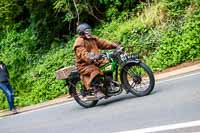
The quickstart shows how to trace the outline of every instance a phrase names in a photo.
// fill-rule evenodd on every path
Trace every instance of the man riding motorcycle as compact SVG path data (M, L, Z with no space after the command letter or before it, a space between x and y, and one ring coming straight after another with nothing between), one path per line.
M102 71L98 67L106 63L106 60L99 60L100 56L99 50L111 49L115 49L119 47L121 47L115 43L112 43L106 40L103 40L91 34L91 26L86 23L82 23L77 27L77 31L79 35L76 40L73 48L75 52L76 60L76 66L80 74L80 77L83 82L85 89L90 90L88 89L93 89L95 90L95 94L94 96L86 97L91 100L99 99L105 96L101 91L101 90L93 86L91 83L94 81L95 77L102 76L104 75Z

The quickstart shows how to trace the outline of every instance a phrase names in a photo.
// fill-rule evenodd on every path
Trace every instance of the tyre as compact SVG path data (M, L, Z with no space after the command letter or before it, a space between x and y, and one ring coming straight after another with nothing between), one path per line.
M141 62L142 63L130 63L128 64L123 68L122 75L121 79L124 86L128 91L137 96L143 96L147 95L151 93L154 87L155 83L155 79L153 73L149 67L145 64Z
M71 86L72 88L71 87L72 93L72 95L77 103L83 107L88 108L93 107L97 104L98 100L90 101L85 100L85 99L84 97L88 94L84 94L84 89L85 89L82 84L81 80L77 80L79 81L76 81L72 84L75 84Z

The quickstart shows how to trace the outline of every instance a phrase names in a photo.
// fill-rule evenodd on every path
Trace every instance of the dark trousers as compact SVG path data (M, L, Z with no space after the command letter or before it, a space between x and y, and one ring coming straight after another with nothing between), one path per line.
M10 111L11 110L15 108L14 105L14 93L12 88L9 82L2 82L4 83L0 83L0 88L2 89L6 96L8 101L9 107Z

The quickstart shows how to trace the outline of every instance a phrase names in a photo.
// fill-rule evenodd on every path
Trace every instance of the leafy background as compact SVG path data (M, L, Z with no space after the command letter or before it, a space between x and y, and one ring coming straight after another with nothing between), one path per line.
M64 81L59 81L55 80L55 71L62 67L74 64L73 44L76 37L76 27L78 23L85 22L89 23L94 28L93 33L105 39L119 43L125 47L133 47L133 52L138 53L151 68L155 71L160 71L172 66L176 65L189 60L196 60L200 59L200 40L199 36L200 30L200 4L199 0L160 0L159 2L156 0L105 0L85 0L81 1L77 0L0 0L0 59L6 63L11 76L10 80L15 92L15 104L19 107L26 106L50 100L68 93L68 88L64 86ZM0 109L4 109L8 107L4 94L0 91Z

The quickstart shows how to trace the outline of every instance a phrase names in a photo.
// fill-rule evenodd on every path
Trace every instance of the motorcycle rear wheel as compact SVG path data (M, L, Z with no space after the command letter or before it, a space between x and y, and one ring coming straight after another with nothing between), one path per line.
M151 93L154 87L155 83L155 79L153 73L149 67L145 64L141 62L142 63L135 64L137 63L131 63L126 66L123 71L122 76L123 83L125 88L134 95L139 97L147 95Z
M83 94L82 96L81 94L81 90L82 88L81 87L83 86L81 80L77 80L79 81L75 81L73 84L75 85L71 87L74 87L70 90L72 90L72 95L77 103L83 107L86 108L94 107L97 103L98 101L99 100L89 101L84 100Z

